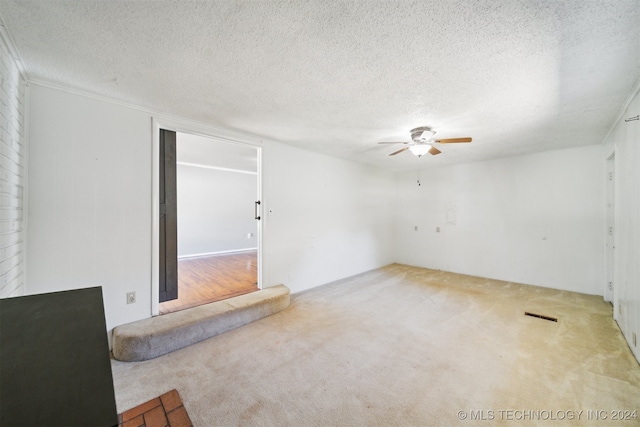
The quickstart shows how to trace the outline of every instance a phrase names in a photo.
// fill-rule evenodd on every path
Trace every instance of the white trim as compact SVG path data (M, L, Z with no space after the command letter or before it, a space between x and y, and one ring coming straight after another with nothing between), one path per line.
M222 251L192 254L178 256L178 259L185 259L198 258L210 256L235 254L254 251L257 251L258 247L250 248L231 250L226 250Z
M253 171L242 170L236 169L226 168L220 167L201 164L185 162L177 161L176 164L178 165L192 167L208 169L229 172L241 173L244 174L257 175L257 172Z
M257 165L257 192L256 197L260 204L258 208L258 214L261 219L257 221L257 266L257 285L258 289L263 289L263 246L263 237L265 217L263 210L264 203L262 189L262 147L256 147Z
M615 211L616 207L615 190L616 179L615 172L615 150L605 159L605 216L604 261L604 271L605 275L603 295L604 300L613 304L613 290L609 290L609 279L615 288L616 283L614 277L615 267L615 252L613 248L615 247ZM613 238L609 239L609 227L613 227ZM608 206L610 201L613 206ZM613 175L613 180L609 177Z
M152 157L151 161L152 165L152 186L151 190L152 198L152 203L151 210L152 214L151 223L152 227L151 234L152 234L151 245L152 260L151 267L151 316L155 316L159 315L159 224L159 159L160 149L159 145L160 131L160 126L156 119L152 118L151 122L152 128Z
M30 140L30 103L29 84L23 80L22 84L24 85L23 114L24 120L23 127L23 143L25 148L23 160L23 201L23 252L23 289L24 295L28 295L28 262L29 258L28 254L29 230L29 224L28 220L29 214L29 188Z
M640 76L635 83L629 95L623 104L620 110L606 135L601 142L601 144L606 144L607 141L617 125L623 118L624 114L625 114L627 109L633 100L640 90Z

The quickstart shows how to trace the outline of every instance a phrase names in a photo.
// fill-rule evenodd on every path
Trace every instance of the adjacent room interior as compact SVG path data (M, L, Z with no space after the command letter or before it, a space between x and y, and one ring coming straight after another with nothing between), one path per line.
M255 204L259 199L258 164L259 148L178 132L176 142L177 238L178 290L177 298L160 303L159 312L165 314L241 295L258 290L258 236L259 228L255 219Z
M249 425L594 425L619 419L636 426L640 388L640 13L638 0L594 1L397 1L195 2L174 0L105 2L1 0L0 11L0 302L14 314L32 297L94 289L104 308L105 349L100 370L113 375L113 401L103 406L123 423L208 426ZM8 396L32 397L7 387L20 383L1 357L0 404ZM175 206L167 211L164 165L175 167ZM162 229L168 211L176 217L170 257ZM20 341L21 326L4 317L12 326L10 336ZM176 134L173 154L164 150L168 134ZM171 260L172 294L166 289L167 260ZM61 303L57 320L76 316ZM85 402L76 395L58 408Z

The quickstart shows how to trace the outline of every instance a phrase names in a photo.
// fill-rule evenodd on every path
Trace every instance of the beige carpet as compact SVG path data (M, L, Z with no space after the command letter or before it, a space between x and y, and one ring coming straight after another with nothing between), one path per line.
M292 296L289 308L277 314L153 360L131 363L112 361L117 404L119 413L174 388L179 392L195 426L443 426L535 425L640 426L637 419L618 421L615 417L633 418L640 408L640 368L612 318L611 306L598 297L398 265L393 265ZM557 323L523 315L527 311L558 318Z

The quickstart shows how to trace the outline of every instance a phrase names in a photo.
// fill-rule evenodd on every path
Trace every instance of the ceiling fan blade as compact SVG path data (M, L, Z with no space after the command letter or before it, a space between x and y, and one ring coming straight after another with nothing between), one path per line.
M378 142L378 144L408 144L408 142Z
M441 153L441 151L434 147L431 147L431 149L429 151L430 154L433 155L437 155Z
M394 152L390 154L389 155L389 156L393 156L405 151L409 149L409 147L405 147L401 149Z
M442 144L449 143L468 143L472 141L472 137L466 137L462 138L452 138L435 140L435 142L442 143Z

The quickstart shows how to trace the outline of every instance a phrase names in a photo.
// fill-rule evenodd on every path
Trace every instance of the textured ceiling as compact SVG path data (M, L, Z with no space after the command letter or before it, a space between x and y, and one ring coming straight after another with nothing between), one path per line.
M12 1L0 0L0 15L20 54L30 80L55 83L229 129L393 170L471 161L602 142L640 75L640 0L523 0L314 1ZM432 125L438 137L472 136L474 143L441 146L442 155L417 158L407 152L388 158L395 146L377 146L378 141L408 140L410 128Z

